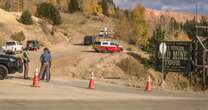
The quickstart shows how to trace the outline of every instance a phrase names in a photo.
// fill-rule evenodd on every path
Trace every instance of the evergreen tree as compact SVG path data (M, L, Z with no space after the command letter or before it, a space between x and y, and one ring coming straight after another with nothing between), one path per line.
M43 3L39 5L37 9L36 15L40 17L45 17L51 20L53 23L54 24L56 25L61 23L61 19L60 12L58 10L53 4L49 3Z
M19 21L24 24L29 25L33 23L31 15L29 11L27 10L23 12L21 16Z
M71 0L68 4L68 11L71 13L73 13L77 11L80 11L80 9L79 5L78 0Z
M103 14L108 16L108 1L106 0L102 0L102 4Z
M113 1L114 0L102 0L101 2L102 4L103 14L107 16L112 16L112 13L113 15L111 8L110 10L110 5L112 5L112 7L116 8L114 7L116 7ZM115 9L115 10L116 10L117 9Z
M165 27L166 25L166 17L163 15L161 15L160 18L160 22L159 22L161 25L161 27Z
M196 35L196 27L195 29L196 24L198 24L195 19L195 18L192 20L186 20L186 21L183 26L184 31L186 32L190 39L191 37L191 39L194 38Z
M198 34L199 36L208 37L208 29L206 29L200 28L202 29L198 29ZM206 17L202 16L200 21L199 26L208 26L208 19Z
M177 22L174 17L171 17L170 22L170 30L173 31L178 29L179 28L179 24Z
M167 33L162 29L161 25L158 25L153 33L153 35L151 39L149 41L148 49L146 50L150 53L151 57L151 60L155 63L157 55L158 47L159 49L159 44L163 41L165 37L165 33Z
M189 38L193 39L196 35L196 30L198 30L198 35L200 36L207 37L208 36L208 32L207 29L201 28L196 29L195 25L196 27L196 25L199 26L208 26L208 19L205 17L201 17L200 22L196 22L196 19L195 18L191 20L187 20L184 24L183 26L183 30L186 32L189 37Z

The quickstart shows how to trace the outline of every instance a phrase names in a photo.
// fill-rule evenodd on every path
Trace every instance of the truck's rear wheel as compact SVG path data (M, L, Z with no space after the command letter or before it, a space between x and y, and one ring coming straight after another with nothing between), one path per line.
M98 53L101 52L97 49L94 50Z
M104 51L104 53L109 53L108 48L105 48Z
M0 65L0 80L2 80L6 78L8 74L8 70L6 66L2 65Z

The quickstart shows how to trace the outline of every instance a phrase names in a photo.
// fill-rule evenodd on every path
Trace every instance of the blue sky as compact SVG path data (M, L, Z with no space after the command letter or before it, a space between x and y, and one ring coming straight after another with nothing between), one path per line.
M140 4L139 3L144 5L145 7L150 8L158 9L163 10L169 10L180 11L191 12L195 12L196 1L198 1L198 8L199 6L198 10L201 14L205 14L208 15L208 0L115 0L113 1L117 4L116 5L122 8L131 8L135 6L136 4Z

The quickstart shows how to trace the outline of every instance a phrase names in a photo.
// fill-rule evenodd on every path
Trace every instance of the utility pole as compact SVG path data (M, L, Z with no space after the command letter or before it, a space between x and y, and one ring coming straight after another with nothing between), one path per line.
M195 18L196 22L195 26L197 27L198 23L197 25L198 21L198 0L195 0L196 6L196 14ZM196 28L196 36L198 36L198 28Z

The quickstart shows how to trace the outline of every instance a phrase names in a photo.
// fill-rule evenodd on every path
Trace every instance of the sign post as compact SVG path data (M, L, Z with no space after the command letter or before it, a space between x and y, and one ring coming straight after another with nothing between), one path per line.
M159 46L159 50L162 55L162 76L161 74L162 79L161 77L162 82L161 83L165 82L164 81L164 67L165 55L167 51L167 47L166 43L162 42Z

